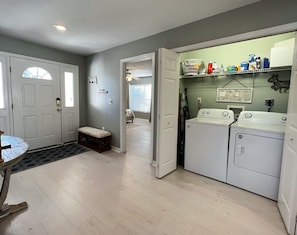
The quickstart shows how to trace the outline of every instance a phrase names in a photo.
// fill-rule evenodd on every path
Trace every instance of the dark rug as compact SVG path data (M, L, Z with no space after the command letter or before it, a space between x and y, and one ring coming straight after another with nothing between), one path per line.
M68 144L53 148L34 152L29 152L26 157L12 168L12 173L14 173L42 165L59 160L73 156L90 150L73 142L72 144Z

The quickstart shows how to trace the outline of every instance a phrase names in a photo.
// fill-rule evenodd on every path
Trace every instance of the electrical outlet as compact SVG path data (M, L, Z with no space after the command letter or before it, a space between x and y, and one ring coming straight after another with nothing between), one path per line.
M199 97L197 99L198 104L201 104L202 103L202 99L203 98Z
M265 98L265 106L266 106L270 107L274 105L274 99L269 98Z

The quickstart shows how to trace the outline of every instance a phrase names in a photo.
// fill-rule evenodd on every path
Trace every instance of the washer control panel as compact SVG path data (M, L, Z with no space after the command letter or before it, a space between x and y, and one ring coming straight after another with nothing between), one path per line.
M229 120L234 120L234 112L232 110L218 109L200 109L198 113L197 118L207 118L212 119Z

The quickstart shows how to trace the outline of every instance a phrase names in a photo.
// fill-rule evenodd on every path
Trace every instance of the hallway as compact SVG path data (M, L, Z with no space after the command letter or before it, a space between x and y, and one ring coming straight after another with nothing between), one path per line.
M148 120L144 119L135 118L133 122L129 122L126 124L126 128L127 132L126 131L127 153L130 153L129 154L150 159L150 155L152 142L151 137L151 124Z

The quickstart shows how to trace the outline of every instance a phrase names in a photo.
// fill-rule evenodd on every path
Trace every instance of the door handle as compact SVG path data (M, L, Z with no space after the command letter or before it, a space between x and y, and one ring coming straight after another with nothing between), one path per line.
M237 155L242 155L244 152L244 147L242 145L238 145L237 148Z
M58 113L60 110L61 112L61 99L60 98L56 98L56 103Z

